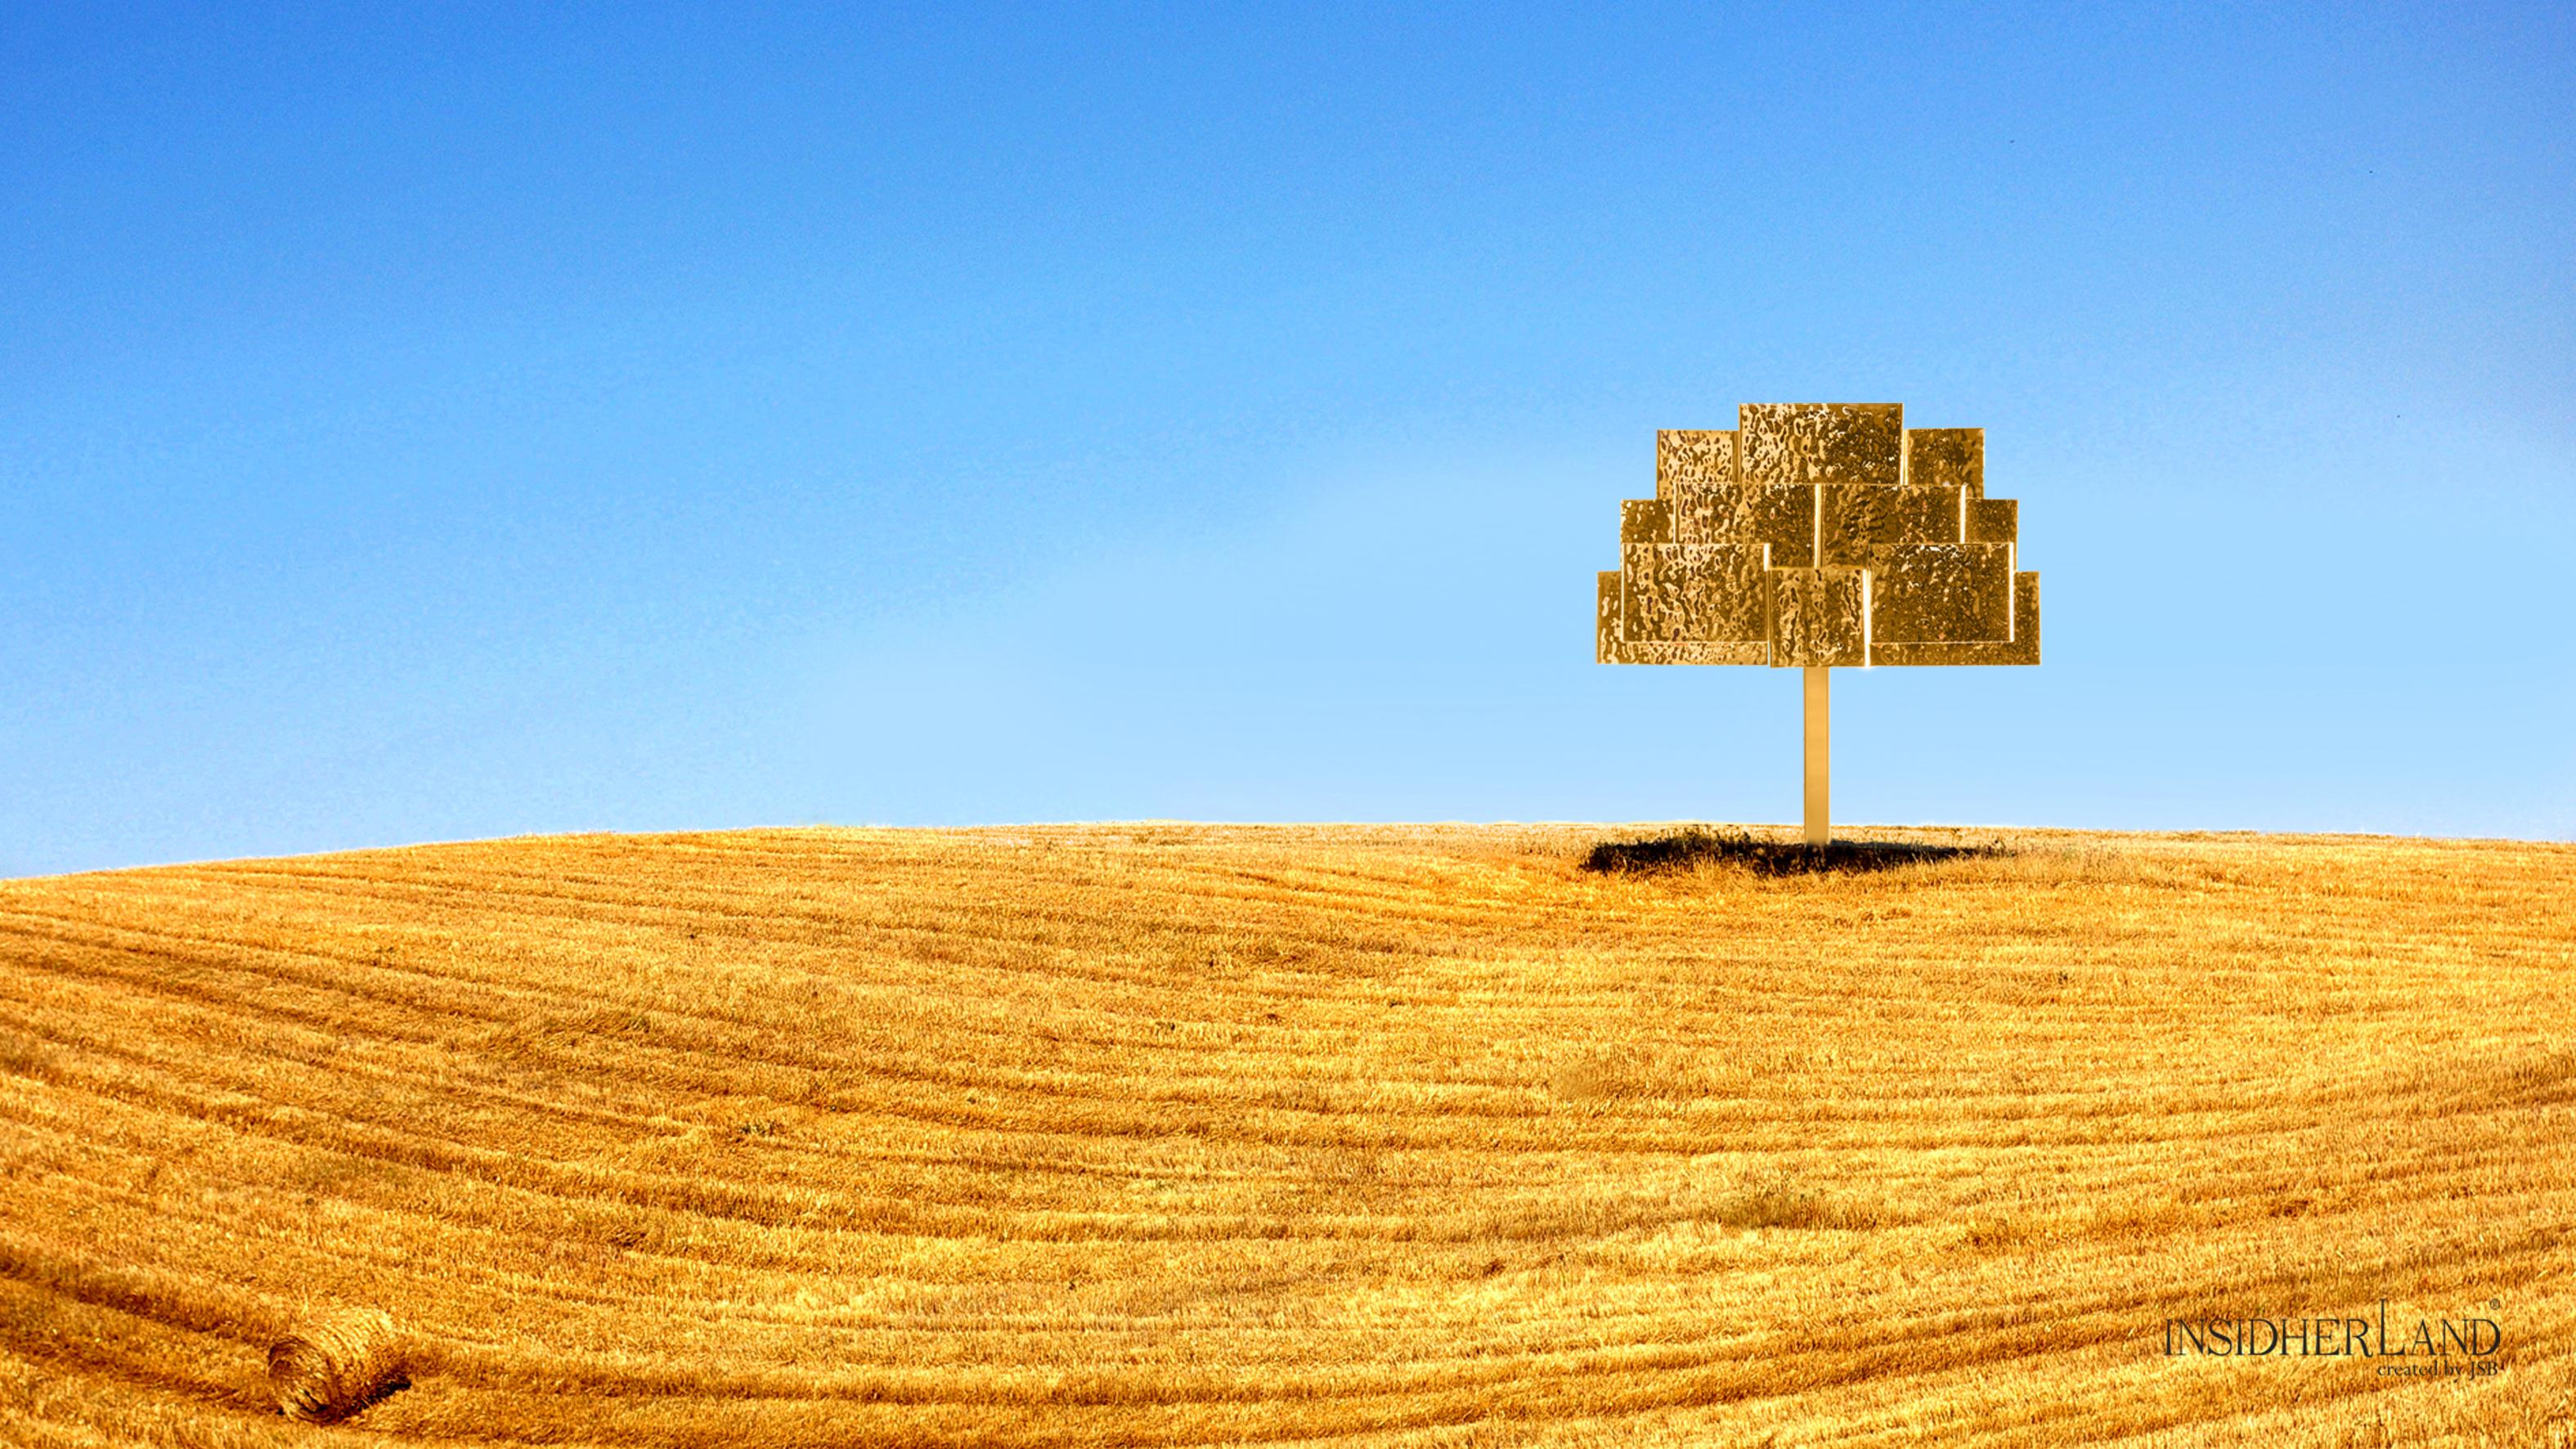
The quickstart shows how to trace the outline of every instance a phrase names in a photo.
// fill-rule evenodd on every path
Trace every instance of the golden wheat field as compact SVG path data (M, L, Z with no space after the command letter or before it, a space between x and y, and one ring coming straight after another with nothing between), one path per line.
M1723 863L1635 876L1580 868L1611 828L1102 826L970 831L817 830L531 839L0 882L0 1442L29 1445L382 1443L607 1445L2567 1443L2576 1414L2576 846L2367 838L2002 833L2007 852L1850 875L1762 876ZM2389 1358L2168 1355L2168 1320L2306 1315L2492 1321L2502 1346L2439 1377L2391 1377ZM333 1428L280 1417L266 1355L298 1326L368 1309L400 1326L398 1385Z

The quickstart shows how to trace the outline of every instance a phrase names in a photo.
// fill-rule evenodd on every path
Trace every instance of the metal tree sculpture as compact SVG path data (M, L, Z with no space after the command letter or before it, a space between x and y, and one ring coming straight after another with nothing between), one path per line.
M1829 841L1829 670L1834 667L2038 664L2039 575L2016 570L2017 503L1984 496L1982 429L1906 429L1900 404L1746 404L1735 430L1668 430L1657 433L1656 498L1622 501L1620 570L1599 574L1596 656L1603 663L1767 665L1805 669L1805 839L1816 846Z

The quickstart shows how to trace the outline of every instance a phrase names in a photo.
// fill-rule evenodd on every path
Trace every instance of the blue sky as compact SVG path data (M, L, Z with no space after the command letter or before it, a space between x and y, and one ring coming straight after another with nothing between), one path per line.
M1489 8L658 10L55 9L0 14L0 875L556 830L1082 819L1792 819L1799 691L1788 670L1605 668L1591 663L1592 572L1615 565L1617 499L1651 494L1654 428L1727 425L1746 400L1900 400L1915 425L1987 428L1990 492L2022 500L2023 560L2046 578L2048 662L2037 670L1867 671L1836 680L1836 811L1843 820L2576 836L2568 566L2576 512L2576 19L2563 7L2095 10Z

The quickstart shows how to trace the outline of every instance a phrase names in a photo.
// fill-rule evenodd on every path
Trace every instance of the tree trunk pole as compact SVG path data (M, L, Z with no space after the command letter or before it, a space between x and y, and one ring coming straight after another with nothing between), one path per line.
M1829 774L1829 669L1822 667L1804 668L1804 840L1811 847L1822 847L1830 841Z

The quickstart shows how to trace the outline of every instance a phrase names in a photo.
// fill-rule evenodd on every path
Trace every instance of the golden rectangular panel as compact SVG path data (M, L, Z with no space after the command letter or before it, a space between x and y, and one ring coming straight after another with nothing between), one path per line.
M1656 480L1658 498L1671 498L1674 484L1689 483L1707 486L1734 486L1737 482L1737 434L1731 430L1658 430L1657 439Z
M1663 500L1621 500L1621 540L1623 547L1636 544L1669 543L1674 542L1669 507Z
M1866 570L1854 568L1818 568L1803 643L1810 664L1834 666L1864 666L1868 656L1870 579Z
M2017 543L2017 500L1972 498L1967 507L1967 540L1971 542Z
M1820 538L1824 552L1820 563L1829 566L1867 566L1873 562L1878 545L1953 543L1962 542L1962 491L1956 488L1836 484L1820 487Z
M1739 407L1739 475L1746 484L1845 483L1892 485L1900 482L1903 457L1902 405L1898 404L1746 404Z
M1620 638L1632 642L1655 640L1758 641L1766 637L1761 586L1762 556L1758 547L1645 544L1626 548Z
M1681 639L1687 608L1684 578L1676 557L1676 545L1636 543L1623 547L1623 609L1619 635L1626 642Z
M2005 641L2012 637L2011 547L1991 544L1881 545L1873 573L1871 635L1873 643Z
M1596 635L1596 663L1619 663L1622 573L1618 571L1598 572L1597 580Z
M1869 580L1867 571L1855 568L1771 569L1765 576L1770 585L1770 662L1776 667L1858 666L1869 659Z
M1890 500L1892 535L1882 534L1879 543L1954 543L1964 541L1964 490L1948 486L1903 487L1881 490Z
M1670 543L1641 539L1623 541L1620 551L1621 569L1631 584L1653 572L1655 566L1655 552L1659 549L1669 549L1674 546Z
M1813 566L1816 525L1816 488L1801 484L1747 487L1745 500L1750 509L1752 542L1769 546L1769 565L1774 568L1804 568Z
M1819 565L1866 566L1870 561L1870 550L1888 524L1891 510L1882 506L1883 498L1896 490L1874 485L1840 484L1820 487L1817 491Z
M1667 501L1676 542L1687 544L1759 544L1755 523L1757 491L1730 484L1720 485L1686 481L1676 482Z
M2013 575L2012 637L2008 640L1929 642L1872 641L1871 664L1892 667L1992 665L2037 665L2040 661L2039 574L2026 571Z
M1682 638L1716 642L1763 642L1767 640L1763 591L1764 555L1760 545L1681 546L1681 564L1688 600Z
M1964 488L1972 498L1983 496L1983 430L1979 428L1907 429L1904 434L1905 482L1916 486L1947 486Z

